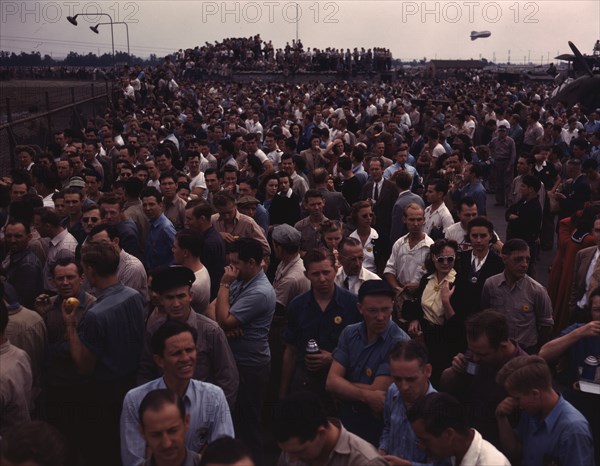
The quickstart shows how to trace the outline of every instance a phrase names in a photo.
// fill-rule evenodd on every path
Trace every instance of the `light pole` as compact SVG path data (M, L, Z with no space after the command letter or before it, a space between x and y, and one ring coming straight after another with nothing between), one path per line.
M99 26L111 24L111 26L114 24L121 24L125 25L126 29L127 45L128 60L128 64L129 64L130 58L130 45L129 38L128 23L126 22L115 22L111 23L106 22L102 23L99 23L94 26L90 26L90 28L94 33L99 34L98 28Z
M111 27L112 55L113 57L113 67L116 71L115 53L114 46L114 36L113 25L114 23L112 18L109 14L105 13L79 13L74 16L67 16L67 20L76 27L78 25L77 20L77 16L106 16L109 18Z

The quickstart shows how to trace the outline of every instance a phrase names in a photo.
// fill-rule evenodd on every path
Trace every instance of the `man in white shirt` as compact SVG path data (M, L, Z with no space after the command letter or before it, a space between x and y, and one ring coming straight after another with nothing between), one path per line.
M439 461L450 458L452 464L458 466L510 466L508 459L490 443L483 439L478 431L469 427L465 409L455 398L445 393L431 393L416 403L408 412L408 417L412 427L419 441L419 446L427 452L429 457Z
M282 151L277 147L276 140L276 134L270 131L265 134L265 149L268 151L266 155L271 162L275 171L278 171L281 159Z
M425 220L424 229L425 233L435 239L443 238L446 230L453 225L454 220L449 210L443 201L448 191L448 183L444 180L435 180L431 179L428 183L425 195L427 201L430 205L424 210Z
M364 255L363 247L359 239L354 238L349 237L342 239L338 247L339 255L339 260L342 266L338 270L335 279L335 284L357 295L361 285L368 280L382 280L379 276L363 267Z
M429 253L429 249L434 241L423 231L424 221L424 210L417 204L410 204L405 208L404 221L408 229L408 234L399 238L393 246L391 255L384 270L384 278L399 294L406 291L409 295L417 291L421 277L425 274L425 261Z

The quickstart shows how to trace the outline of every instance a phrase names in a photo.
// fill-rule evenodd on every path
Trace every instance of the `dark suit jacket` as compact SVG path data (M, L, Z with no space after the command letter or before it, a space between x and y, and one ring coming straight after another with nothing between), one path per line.
M586 276L597 248L597 246L593 246L591 247L585 248L579 251L576 256L572 283L571 288L571 294L569 304L569 312L572 317L576 311L577 303L584 295L586 291Z
M389 238L392 220L392 211L399 194L395 184L389 181L384 179L378 201L374 205L374 212L376 219L375 228L379 234ZM362 189L361 198L363 200L371 199L373 191L373 181L369 180Z
M559 211L559 218L561 219L575 214L579 210L583 209L585 202L589 201L591 197L591 189L588 181L586 177L582 175L575 179L575 181L570 185L566 187L563 193L567 198L559 201L560 210Z
M325 203L323 212L326 217L332 220L338 220L343 222L348 214L350 213L350 206L342 194L342 193L335 191L330 191L324 188L318 188L318 191L322 193Z
M481 296L484 284L487 279L492 276L503 272L504 268L503 259L491 250L484 264L476 275L472 271L471 263L472 259L472 251L459 252L457 263L455 267L457 274L455 282L457 286L457 302L461 309L464 309L463 314L465 318L477 312L481 311ZM476 282L473 284L474 278L476 278Z

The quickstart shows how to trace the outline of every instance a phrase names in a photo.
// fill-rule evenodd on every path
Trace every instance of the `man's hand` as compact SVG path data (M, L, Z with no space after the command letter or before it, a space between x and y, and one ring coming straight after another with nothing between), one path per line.
M35 311L43 317L48 313L51 308L50 296L46 294L41 294L35 299L33 307Z
M422 334L422 330L420 326L420 324L418 320L414 320L410 322L408 330L409 334L413 336L417 336Z
M592 321L581 327L580 328L581 334L581 338L589 337L600 336L600 321Z
M238 238L230 234L230 233L223 232L219 234L221 235L223 240L227 243L232 243Z
M453 358L451 366L452 370L453 370L458 373L466 373L467 360L464 354L463 353L459 353Z
M234 339L241 338L244 334L243 330L240 327L225 331L225 334L228 339Z
M62 301L61 309L61 313L66 326L68 327L71 326L76 326L77 324L77 313L75 312L71 312L67 313L66 308L66 304L67 300Z
M499 403L496 409L495 413L496 417L506 417L510 415L510 414L518 409L518 405L516 400L511 397L506 397L503 401Z
M383 414L385 404L385 400L386 392L382 390L366 390L366 397L365 401L373 412L374 414L379 415Z
M412 462L395 456L389 455L384 455L383 458L388 462L390 466L412 466Z
M323 369L327 369L331 364L332 360L333 361L331 353L321 349L321 352L316 354L307 354L304 359L305 367L310 371L319 371Z
M404 289L408 292L408 293L413 294L418 290L420 283L418 282L411 282L406 284Z
M224 284L229 285L235 281L238 277L239 273L239 269L231 265L227 265L224 270L224 274L221 279L221 283Z

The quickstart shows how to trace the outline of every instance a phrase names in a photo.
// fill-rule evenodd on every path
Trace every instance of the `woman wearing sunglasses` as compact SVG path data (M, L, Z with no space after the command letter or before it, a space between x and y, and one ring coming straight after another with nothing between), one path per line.
M456 272L454 268L457 256L458 246L454 240L438 239L430 248L430 253L425 263L427 272L421 280L419 289L416 294L416 299L403 309L404 317L410 321L409 332L413 337L422 335L428 348L433 369L431 378L432 384L436 385L443 370L451 365L452 358L462 346L461 329L462 321L456 317L457 307L454 297Z

